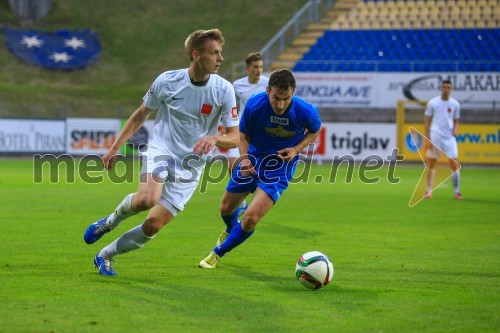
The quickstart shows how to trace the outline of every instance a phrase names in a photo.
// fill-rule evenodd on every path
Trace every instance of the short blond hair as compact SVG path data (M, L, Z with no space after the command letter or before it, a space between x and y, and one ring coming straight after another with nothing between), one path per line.
M187 38L185 42L185 49L187 53L189 60L192 61L193 59L192 54L195 50L201 53L204 51L207 41L214 40L220 43L220 45L223 45L225 41L224 37L222 36L222 32L218 29L212 29L208 30L198 30L191 33Z

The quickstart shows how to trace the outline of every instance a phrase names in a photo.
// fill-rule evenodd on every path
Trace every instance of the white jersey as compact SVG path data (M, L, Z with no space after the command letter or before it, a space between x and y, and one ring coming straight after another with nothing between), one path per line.
M443 137L451 137L454 124L454 120L459 119L460 115L460 106L459 102L451 97L446 101L441 99L441 96L437 96L429 101L425 113L426 116L432 117L432 119L430 131L434 134L439 135Z
M192 85L187 68L165 72L158 76L143 99L146 107L153 110L159 109L155 122L149 145L180 161L189 156L193 156L193 150L195 143L204 137L218 133L217 128L220 120L224 127L233 127L239 125L234 89L228 81L217 75L211 74L205 86ZM188 163L194 167L203 167L207 156L203 156L199 161L192 160Z
M245 107L246 103L250 97L257 93L265 91L268 84L269 78L261 75L259 81L254 84L250 83L247 76L234 81L233 86L237 96L239 100L239 113L243 112Z

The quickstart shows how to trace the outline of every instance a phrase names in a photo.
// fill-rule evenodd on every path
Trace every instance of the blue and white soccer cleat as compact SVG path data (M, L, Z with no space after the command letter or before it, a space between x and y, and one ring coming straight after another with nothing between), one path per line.
M101 238L105 233L109 232L112 228L109 227L106 223L108 217L105 217L100 220L90 225L86 230L84 234L84 240L87 244L91 244L95 242Z
M236 209L238 210L237 214L238 218L239 221L246 210L247 210L248 206L246 199L240 204L240 206Z
M99 269L99 274L104 275L113 276L117 274L113 269L111 266L111 262L113 259L111 258L99 257L99 254L97 254L94 259L94 264L96 269Z
M240 208L242 212L246 211L247 207L248 209L248 204L246 200L246 199L240 204L239 208Z

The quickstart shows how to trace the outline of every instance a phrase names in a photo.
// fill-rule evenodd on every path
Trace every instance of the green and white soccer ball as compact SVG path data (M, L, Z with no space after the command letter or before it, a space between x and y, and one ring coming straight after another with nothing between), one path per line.
M300 257L296 265L295 273L297 278L302 285L310 289L318 289L329 284L333 277L334 273L334 268L332 263L326 255L317 251L312 251L304 254Z

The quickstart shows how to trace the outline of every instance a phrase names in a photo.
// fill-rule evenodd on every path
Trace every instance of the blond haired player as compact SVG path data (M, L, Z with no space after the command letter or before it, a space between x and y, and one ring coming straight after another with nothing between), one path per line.
M440 155L440 149L449 156L449 163L452 173L452 181L454 189L454 197L459 200L463 199L459 189L460 175L459 165L457 161L458 153L456 138L458 132L460 113L460 106L459 102L451 97L452 83L448 80L443 80L441 87L441 95L434 98L429 101L425 114L425 136L430 139L427 146L427 168L428 166L427 181L426 198L432 198L432 191L436 169L437 160Z
M114 160L119 148L136 132L153 112L158 110L147 152L143 155L140 182L137 192L127 195L112 214L90 225L85 232L84 239L86 243L91 244L97 241L106 233L117 227L123 220L142 211L151 209L143 223L128 231L98 252L94 259L95 266L102 275L117 275L111 266L112 257L141 248L149 241L182 210L195 191L204 168L207 156L215 146L225 149L233 148L239 144L239 121L234 90L230 82L217 75L222 61L222 47L224 39L219 29L195 31L189 35L185 42L185 48L190 61L189 68L167 71L158 76L145 96L141 105L129 118L119 136L102 159L106 168L112 168ZM225 135L217 135L217 127L221 120L225 130Z

